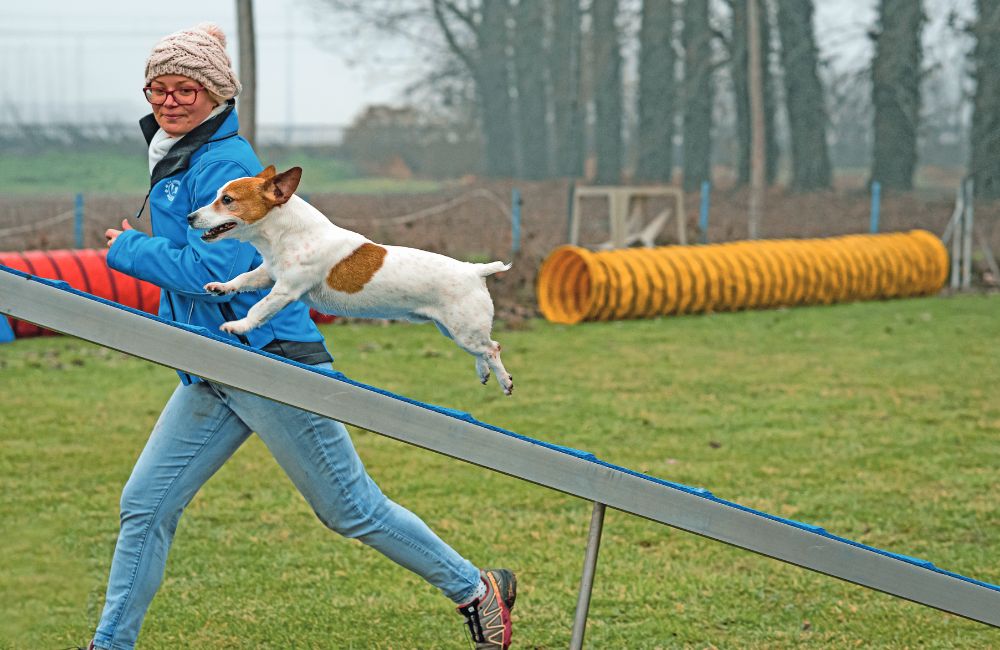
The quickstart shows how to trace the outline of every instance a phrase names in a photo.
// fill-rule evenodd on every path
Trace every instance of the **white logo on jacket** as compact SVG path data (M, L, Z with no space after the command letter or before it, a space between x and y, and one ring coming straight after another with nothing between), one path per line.
M164 186L164 193L166 197L169 202L173 202L176 197L180 187L180 181L175 179L166 182Z

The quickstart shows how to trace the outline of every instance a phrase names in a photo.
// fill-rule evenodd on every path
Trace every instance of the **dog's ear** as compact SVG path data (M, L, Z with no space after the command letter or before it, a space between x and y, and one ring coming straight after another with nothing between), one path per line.
M297 188L301 179L302 168L298 167L294 167L286 171L276 175L268 182L276 204L281 205L288 201Z
M267 180L273 178L276 174L276 170L274 165L270 165L255 176L259 178Z

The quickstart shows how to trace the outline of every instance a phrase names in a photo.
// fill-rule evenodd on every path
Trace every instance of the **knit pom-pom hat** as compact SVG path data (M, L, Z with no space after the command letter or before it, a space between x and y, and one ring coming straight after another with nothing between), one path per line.
M154 47L146 63L145 81L147 85L158 76L172 74L183 75L201 83L211 93L226 101L240 93L241 85L232 68L231 60L225 50L226 38L221 29L213 23L201 23L195 27L177 32L164 37Z

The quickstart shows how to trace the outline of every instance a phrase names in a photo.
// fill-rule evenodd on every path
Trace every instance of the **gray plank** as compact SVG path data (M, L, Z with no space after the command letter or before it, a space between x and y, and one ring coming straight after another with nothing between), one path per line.
M323 415L441 454L738 547L1000 628L1000 591L952 574L885 554L875 549L773 519L764 514L675 488L643 476L445 414L278 359L256 353L111 304L0 269L0 312L126 353Z

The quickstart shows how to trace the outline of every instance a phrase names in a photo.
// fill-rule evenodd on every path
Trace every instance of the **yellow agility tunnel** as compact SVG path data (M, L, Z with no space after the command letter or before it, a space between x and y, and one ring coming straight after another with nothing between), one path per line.
M742 241L709 245L619 249L596 252L574 246L563 246L553 250L542 264L536 286L539 307L547 321L568 324L581 322L817 304L926 295L937 293L947 280L948 254L941 241L929 231L915 230L905 233L854 235L820 239Z

